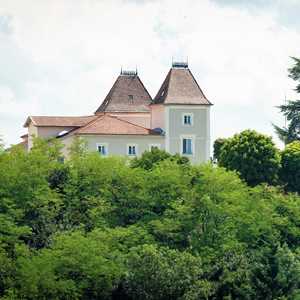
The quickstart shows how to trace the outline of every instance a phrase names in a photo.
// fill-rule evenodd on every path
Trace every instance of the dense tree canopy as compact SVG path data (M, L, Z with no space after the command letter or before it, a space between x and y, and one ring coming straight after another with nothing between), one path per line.
M282 161L281 159L282 168L280 173L281 179L284 184L286 184L286 189L289 191L298 192L300 195L300 141L295 141L289 144L288 144L282 153Z
M235 170L239 172L241 176L249 185L253 186L262 183L267 183L271 184L276 183L279 169L280 167L280 155L271 138L252 130L246 130L228 139L227 139L222 148L218 161L220 165L230 170Z
M213 146L213 157L214 161L218 161L221 154L221 152L222 148L226 141L227 140L223 138L219 138L215 140Z
M115 157L103 158L98 153L85 153L77 141L72 158L64 163L60 162L60 145L56 142L35 141L35 148L29 154L17 147L0 154L0 178L0 299L178 299L183 300L214 299L284 299L291 300L300 298L300 198L295 194L285 194L273 187L265 185L250 187L234 172L210 164L197 166L183 163L161 152L144 155L138 163ZM265 157L277 157L268 138L250 134L242 143L249 141L262 148L253 148L248 144L252 151L263 149L267 153Z

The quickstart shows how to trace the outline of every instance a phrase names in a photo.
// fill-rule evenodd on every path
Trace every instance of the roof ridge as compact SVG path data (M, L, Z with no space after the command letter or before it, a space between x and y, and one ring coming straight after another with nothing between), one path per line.
M166 91L164 95L163 94L164 100L168 94L169 87L171 74L172 68L171 68L168 73L159 89L156 95L153 100L153 103L160 103L158 96L159 98L159 96L163 91L164 90ZM162 103L165 101L160 102Z
M105 109L108 105L110 97L111 96L113 92L116 87L118 80L119 82L120 76L120 74L110 89L108 93L98 109L95 111L95 115L98 111L101 112L103 111L101 110L105 110Z
M111 112L122 111L133 112L138 111L140 112L149 111L148 106L152 103L152 98L141 79L138 75L130 76L123 75L119 75L113 84L109 91L104 100L95 112L96 115L102 112ZM130 95L134 96L135 101L131 102L129 96Z
M83 128L87 128L88 127L98 120L98 119L103 117L105 115L98 115L100 116L95 116L95 119L94 119L90 121L86 124L77 128L75 128L71 130L62 137L64 137L69 135L69 133L75 134L78 131Z
M145 86L143 82L137 74L136 76L137 78L146 92L148 95L152 103L153 98L152 100L152 97Z
M212 105L212 103L208 100L203 92L194 76L189 68L177 68L171 67L160 88L154 99L153 104L172 104L205 105Z
M213 105L207 98L201 88L194 76L190 69L188 67L187 69L191 76L194 81L201 92L204 98L208 101L210 105Z

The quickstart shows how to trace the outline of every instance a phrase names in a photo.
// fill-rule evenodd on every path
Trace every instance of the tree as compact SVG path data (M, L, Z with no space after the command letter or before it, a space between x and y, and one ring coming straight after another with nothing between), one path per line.
M223 146L219 161L220 166L222 166L230 170L234 170L238 171L241 177L251 186L253 186L262 183L266 183L273 184L277 182L280 165L280 155L271 138L252 130L247 130L235 135L233 137L227 140Z
M274 125L273 125L277 134L282 141L286 144L288 144L296 140L300 141L300 100L297 100L293 101L288 101L288 103L284 105L281 105L278 107L283 114L287 119L289 123L287 128L285 127L282 128L278 126Z
M0 134L0 154L4 149L4 143L2 138Z
M300 141L294 141L286 146L286 147L283 151L281 157L281 161L282 169L281 167L280 177L283 183L286 184L286 189L289 191L296 192L300 193Z
M172 155L165 151L154 147L149 151L145 151L140 158L136 158L132 160L131 165L134 168L140 167L146 170L148 170L152 169L155 165L164 160L169 159L176 162L177 164L182 165L189 165L189 159L186 157L178 155L179 154Z
M126 279L126 286L129 294L131 295L132 299L158 300L169 299L181 299L185 293L189 291L190 287L196 284L201 279L202 269L201 259L186 252L181 252L164 247L159 248L153 245L143 245L145 246L138 247L130 252L128 260L128 275Z
M300 100L290 101L286 104L282 105L278 106L278 107L288 121L288 127L280 127L273 124L275 131L281 140L286 144L290 143L296 140L300 140ZM298 58L292 57L295 63L293 67L289 69L289 77L298 82L295 90L300 94L300 59Z
M17 260L18 268L16 276L15 292L18 296L17 299L111 299L111 293L117 286L121 277L124 276L124 260L121 254L114 249L113 245L109 244L110 238L106 242L104 234L98 238L97 233L93 233L91 237L78 231L75 232L56 235L50 249L43 249L37 253L31 252L27 255L20 255Z
M288 70L289 72L289 77L296 81L299 81L299 82L296 87L296 91L299 93L300 93L300 59L295 57L292 57L295 63L293 67L292 67Z
M224 299L293 300L299 298L300 237L300 196L296 193L283 193L282 188L261 184L250 188L236 172L213 164L191 165L181 164L178 156L173 156L138 167L132 167L125 158L111 157L104 158L97 153L78 153L63 163L57 161L60 155L60 146L57 141L49 142L39 140L29 154L19 147L14 147L0 155L0 239L0 299L54 299L58 300L97 299L159 299L192 300ZM225 157L230 162L241 161L243 175L270 172L272 164L278 165L278 152L269 138L252 131L246 131L227 140L224 144L220 157ZM287 161L286 168L296 166L296 172L299 142L289 144L283 154L283 161Z
M70 156L71 159L75 159L77 157L83 156L88 153L87 144L87 140L81 137L76 136L68 149Z
M226 141L227 140L223 138L220 138L216 139L213 145L213 157L215 161L218 161L221 153L221 150L223 146Z

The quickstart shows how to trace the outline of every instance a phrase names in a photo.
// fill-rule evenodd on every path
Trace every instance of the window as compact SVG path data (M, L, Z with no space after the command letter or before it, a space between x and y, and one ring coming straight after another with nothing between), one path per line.
M106 156L108 153L108 145L106 144L97 144L97 150L101 155Z
M128 95L128 99L130 104L133 104L133 95Z
M193 114L191 113L185 113L184 115L183 113L182 122L183 120L183 125L190 126L194 125L193 124Z
M137 145L133 144L128 144L127 147L127 155L132 156L136 156L137 154Z
M161 145L159 144L150 144L149 147L149 151L150 151L155 148L160 149L161 147Z
M194 149L193 150L194 145L193 144L193 138L187 137L183 137L182 140L182 154L187 155L193 155Z

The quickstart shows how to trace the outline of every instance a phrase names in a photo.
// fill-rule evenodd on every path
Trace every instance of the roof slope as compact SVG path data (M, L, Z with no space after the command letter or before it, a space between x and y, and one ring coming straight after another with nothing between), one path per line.
M99 116L94 120L89 123L85 126L77 129L71 132L71 134L82 135L88 134L89 135L157 135L160 134L152 130L129 122L107 114L104 114Z
M182 104L205 105L212 105L209 101L205 96L197 82L191 72L187 67L183 67L179 68L172 67L166 77L155 98L154 99L153 103L158 104Z
M142 82L136 73L129 75L125 73L121 73L117 79L109 92L103 102L100 106L95 113L108 112L147 112L150 110L148 106L152 103L152 99Z
M80 127L85 125L96 118L96 116L81 116L77 117L73 116L69 117L63 116L29 116L26 121L23 127L27 127L31 121L35 126L44 127L52 126L55 127Z

